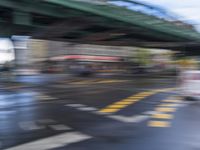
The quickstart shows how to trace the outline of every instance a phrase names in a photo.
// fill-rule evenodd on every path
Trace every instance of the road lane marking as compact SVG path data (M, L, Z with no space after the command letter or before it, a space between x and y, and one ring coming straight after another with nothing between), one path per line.
M109 112L114 110L107 109L109 110L105 110L105 112L100 112L96 107L94 110L92 106L91 109L92 107L91 111L89 108L88 111L89 111L94 114L100 115L104 115L105 117L113 119L121 122L132 123L138 123L146 120L150 118L159 119L173 119L173 115L167 114L160 114L160 112L154 111L149 111L143 112L143 113L139 115L135 115L127 117L128 116L114 115L110 115ZM86 110L87 112L88 105L87 107L86 105L84 109L84 107L77 108L75 109L83 111ZM70 106L68 105L67 105L65 106Z
M64 133L57 135L42 139L27 143L17 146L6 149L7 150L42 150L53 149L69 145L70 144L80 142L86 140L91 139L91 136L86 135L78 132L68 132Z
M164 103L157 106L160 107L177 107L178 105L179 104L171 103Z
M81 108L77 108L78 110L85 111L97 111L97 109L93 107L79 107Z
M175 112L176 110L176 108L166 107L159 107L155 109L157 112Z
M168 123L168 120L170 120L174 118L174 116L175 115L171 114L168 113L172 113L176 111L178 107L181 107L185 105L186 104L181 104L180 101L181 101L180 97L169 97L168 99L164 100L162 100L162 103L158 105L155 109L156 113L151 115L151 118L155 120L149 121L147 125L153 127L170 127L171 125L169 121ZM160 119L159 120L158 122L156 119ZM162 118L162 121L159 121L161 120ZM166 119L167 121L165 121Z
M127 82L129 80L111 80L108 79L104 80L96 82L97 83L103 84L106 83L114 83Z
M87 84L92 84L92 81L81 81L77 82L73 82L69 84L79 85L80 83L80 85Z
M49 125L50 128L54 130L61 131L66 130L70 130L73 129L65 125L61 124L56 124L54 125Z
M68 104L65 106L74 107L85 107L85 105L83 104Z
M146 115L136 115L129 117L117 115L109 115L108 118L114 119L122 122L131 123L138 123L148 119L150 117Z
M162 127L162 128L166 127L170 127L171 126L170 122L166 121L149 121L148 124L149 127Z
M160 89L154 91L156 92L168 92L174 90L176 90L176 88L166 88L164 89Z
M102 112L98 111L98 109L93 107L86 106L82 107L72 107L74 108L81 111L88 111L93 114L102 115L107 118L113 119L121 122L132 123L136 123L141 122L151 117L149 116L155 113L156 112L150 111L143 112L141 115L126 116L116 115L110 115L109 112L114 110L109 109L104 111L106 112ZM68 104L64 106L70 107L72 106Z
M77 85L81 85L88 84L86 85L91 84L102 84L113 83L117 83L126 82L129 80L118 80L104 79L92 79L88 80L84 80L71 82L68 84Z
M106 83L116 83L116 81L114 80L104 80L96 82L97 83L103 84Z
M127 97L129 98L126 98L118 102L131 102L136 101L141 98L133 98ZM116 103L118 103L117 101Z
M126 104L122 104L120 105L115 103L114 105L110 105L107 109L116 109L114 108L119 109L129 106Z
M162 102L171 103L178 103L183 102L181 100L171 99L165 99L167 100L162 100Z
M159 114L154 114L150 117L152 118L157 119L173 119L175 117L173 115L169 114L163 114L157 113Z
M24 122L20 122L19 125L20 128L26 131L35 130L40 130L45 128L45 126L43 125L38 125L36 122L32 121L26 121Z
M56 100L57 98L50 96L42 94L35 97L39 98L37 99L44 100Z
M133 101L121 101L114 104L121 105L128 105L133 103Z
M101 113L109 113L116 112L120 109L114 108L116 109L112 108L108 108L98 111Z
M168 89L163 89L148 91L141 92L136 94L123 99L117 102L115 102L105 107L98 111L103 112L110 113L114 113L130 105L134 104L139 101L145 98L160 92L165 92L173 89L175 88L166 88ZM122 103L124 102L133 102L131 103Z
M91 112L94 114L101 115L105 115L103 116L108 115L109 115L109 112L104 112L96 111Z

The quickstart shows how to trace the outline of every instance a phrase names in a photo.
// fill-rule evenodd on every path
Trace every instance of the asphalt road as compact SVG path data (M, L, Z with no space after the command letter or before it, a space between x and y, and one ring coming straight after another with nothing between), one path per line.
M20 79L21 83L2 83L0 87L0 149L15 150L44 150L48 149L65 150L121 150L125 149L130 150L200 150L200 102L189 102L182 99L176 88L176 82L175 78L138 78L76 78L69 78L53 78L43 81L42 79L32 78Z

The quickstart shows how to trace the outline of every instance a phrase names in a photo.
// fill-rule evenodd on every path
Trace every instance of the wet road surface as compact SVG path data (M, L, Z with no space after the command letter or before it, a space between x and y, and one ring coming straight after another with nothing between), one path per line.
M59 78L60 80L53 79L42 82L42 80L29 82L30 79L20 79L22 83L2 83L0 89L0 149L17 150L44 150L49 149L68 150L111 150L120 150L124 149L131 150L135 149L140 150L196 150L200 149L200 121L199 117L200 113L200 103L186 101L177 93L175 78L128 78L124 79L120 78Z

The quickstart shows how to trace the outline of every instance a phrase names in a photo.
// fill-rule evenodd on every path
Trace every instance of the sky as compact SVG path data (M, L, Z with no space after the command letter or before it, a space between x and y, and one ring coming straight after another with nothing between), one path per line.
M144 2L149 4L153 4L155 6L159 6L166 9L167 10L178 15L181 20L192 23L198 30L199 32L200 30L200 0L136 0L139 2Z

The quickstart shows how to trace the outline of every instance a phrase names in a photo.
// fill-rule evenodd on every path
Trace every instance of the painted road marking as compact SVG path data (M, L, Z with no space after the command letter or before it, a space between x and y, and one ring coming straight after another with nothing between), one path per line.
M19 124L20 128L26 131L35 130L40 130L45 128L45 126L43 125L38 125L36 122L32 121L26 121L24 122L20 122Z
M83 84L92 84L94 82L92 80L89 80L85 81L81 81L69 83L72 84L76 85L80 84L82 85Z
M64 130L70 130L71 128L65 125L57 123L55 120L49 119L37 119L39 120L32 121L28 121L20 122L18 123L20 128L26 131L37 130L48 129L48 128L59 131Z
M20 86L16 85L18 86L12 86L6 87L4 88L8 90L11 89L9 90L16 89L25 88L25 86L18 85Z
M17 146L6 149L7 150L42 150L53 149L61 147L66 146L72 143L76 143L82 141L90 139L91 137L87 135L77 132L67 132L65 133L64 133L50 137L38 140L24 144Z
M183 102L181 100L173 99L165 99L167 100L162 100L162 102L171 103L178 103Z
M103 115L109 115L109 113L97 111L95 111L91 113L94 113L92 114Z
M169 114L163 114L157 113L159 114L155 114L151 116L151 118L158 119L173 119L174 118L173 115Z
M127 80L101 80L103 81L99 81L95 83L102 83L100 84L109 83L114 83L127 82Z
M83 104L68 104L65 106L74 107L85 107L85 105Z
M85 80L73 81L68 84L77 85L92 84L102 84L113 83L117 83L126 82L129 80L118 80L104 79L92 79L88 80Z
M166 121L149 121L148 124L148 126L153 127L170 127L171 126L170 122Z
M76 109L79 109L77 110L86 111L97 111L97 108L91 107L81 107Z
M99 111L99 113L111 113L116 112L120 109L114 108L106 108L104 109Z
M173 119L175 117L171 114L165 114L171 112L175 112L177 108L182 106L184 105L180 103L180 98L178 97L170 97L169 99L163 100L162 101L163 103L158 105L156 109L155 107L155 111L158 113L152 114L151 118L156 119L160 119L158 120L162 119L163 121L158 121L156 120L150 121L148 122L148 126L153 127L169 127L171 126L170 122L168 122L168 120ZM165 121L163 120L167 120L167 121Z
M81 104L67 104L64 106L71 107L72 107L78 110L83 111L88 111L96 114L103 115L108 114L106 113L99 113L97 108L93 107L91 107Z
M121 105L127 105L132 104L133 101L121 101L114 104Z
M157 112L175 112L176 110L176 108L166 107L159 107L155 109Z
M160 92L165 92L173 89L175 88L168 88L166 89L156 90L141 92L134 95L128 97L117 102L114 102L114 103L107 106L106 107L101 109L100 112L109 113L114 113L122 109L123 108L124 108L137 102L145 98ZM125 103L123 102L128 102L126 103ZM127 103L129 102L131 103Z
M168 92L174 90L176 90L176 88L164 88L166 89L162 89L154 90L157 92Z
M125 116L117 115L110 115L109 113L103 112L98 111L98 109L93 107L84 106L84 108L81 104L80 107L72 107L74 108L81 111L88 111L93 114L102 115L105 117L113 119L121 122L132 123L138 123L148 119L151 116L149 115L156 113L152 111L151 112L149 111L142 113L144 114L138 115L134 115L129 117ZM64 105L70 107L74 105L68 104L66 105ZM79 104L76 105L79 106Z
M150 117L146 115L136 115L129 117L122 116L118 115L109 115L108 117L112 119L114 119L122 122L133 123L138 123L148 119Z
M152 115L158 113L155 111L147 111L142 114L148 115Z
M111 105L107 108L112 109L114 108L115 110L115 108L120 109L125 107L129 105L125 104L120 104L120 105L116 103L112 105ZM132 104L132 103L131 102L131 104Z
M54 125L50 125L48 126L54 130L61 131L65 130L69 130L73 129L65 125L61 124L58 124Z
M177 107L178 105L179 104L169 103L164 103L157 106L160 107Z
M43 95L38 95L37 98L41 100L56 100L57 98L50 96L42 94Z

